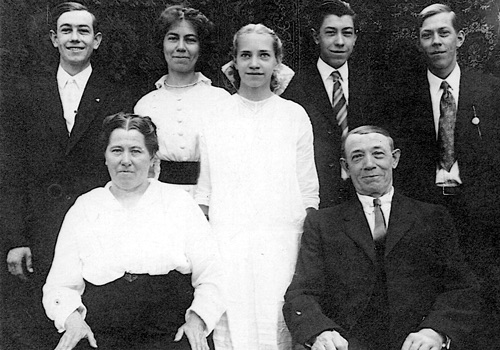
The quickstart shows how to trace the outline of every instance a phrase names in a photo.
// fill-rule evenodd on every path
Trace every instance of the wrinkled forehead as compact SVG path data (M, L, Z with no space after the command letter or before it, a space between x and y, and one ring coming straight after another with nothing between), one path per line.
M350 134L347 138L345 144L345 148L346 154L350 154L354 152L363 152L377 149L381 149L391 151L390 141L388 137L379 133L368 133L366 134Z

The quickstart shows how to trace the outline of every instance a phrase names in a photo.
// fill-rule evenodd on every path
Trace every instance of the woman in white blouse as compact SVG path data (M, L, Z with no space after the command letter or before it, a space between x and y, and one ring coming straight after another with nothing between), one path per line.
M195 198L209 216L212 229L218 241L225 267L230 277L227 301L227 312L214 331L214 342L218 350L288 350L292 348L291 339L282 314L283 297L293 275L306 210L315 210L319 204L318 182L314 160L312 127L307 114L300 105L277 96L276 91L282 91L281 71L282 43L272 30L260 24L248 24L236 33L233 43L234 58L231 64L238 93L229 98L205 125L202 141L201 172Z
M81 196L67 214L58 237L53 264L43 289L43 304L49 318L53 320L59 332L65 332L57 345L56 350L73 349L82 338L87 338L91 346L107 349L208 349L206 335L211 332L224 310L221 294L222 273L217 247L203 213L188 194L172 186L148 178L148 171L158 147L155 126L148 117L120 113L106 118L103 125L103 142L105 146L105 160L112 180L104 187L95 189Z
M208 115L208 111L219 101L230 95L223 89L211 86L211 81L201 73L195 71L199 59L203 57L211 43L210 38L214 25L198 10L175 5L165 9L160 17L159 31L162 36L163 52L168 68L168 73L160 78L155 84L157 89L149 93L139 100L134 109L137 114L149 116L158 127L159 149L157 156L161 162L161 171L157 165L155 170L160 181L180 185L192 193L193 187L197 182L200 167L198 146L201 122Z

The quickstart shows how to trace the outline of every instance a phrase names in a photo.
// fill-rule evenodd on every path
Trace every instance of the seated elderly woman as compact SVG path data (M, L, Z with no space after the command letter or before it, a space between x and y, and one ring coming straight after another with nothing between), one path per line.
M106 164L112 180L104 187L95 189L81 196L67 214L58 237L53 264L43 289L43 304L49 318L53 320L59 332L65 332L57 345L56 350L73 349L81 339L87 338L90 346L107 349L208 349L206 335L210 333L224 311L221 293L223 277L217 247L203 213L186 192L148 177L148 172L158 145L155 126L149 118L131 114L120 113L104 119L102 136ZM83 342L78 346L89 346Z

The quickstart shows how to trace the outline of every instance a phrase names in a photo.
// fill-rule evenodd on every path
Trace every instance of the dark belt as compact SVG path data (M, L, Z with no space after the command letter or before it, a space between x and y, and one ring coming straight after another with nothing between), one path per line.
M172 184L189 185L193 185L197 184L198 179L200 171L200 162L181 162L165 161L161 160L161 169L159 177L159 181Z
M461 186L454 186L452 187L440 187L442 190L442 194L445 196L453 196L460 195L461 193Z

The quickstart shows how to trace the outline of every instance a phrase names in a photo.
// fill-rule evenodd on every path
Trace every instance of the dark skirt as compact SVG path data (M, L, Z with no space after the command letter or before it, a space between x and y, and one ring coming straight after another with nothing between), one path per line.
M187 350L191 348L185 334L180 342L173 341L178 328L185 323L185 312L192 302L194 289L191 285L191 275L184 275L176 271L172 271L167 275L135 275L124 277L102 286L97 286L87 282L85 291L82 297L84 303L88 310L86 321L94 333L99 349L104 350L134 350L144 349L153 350L158 349ZM82 339L76 349L90 349L87 339Z

